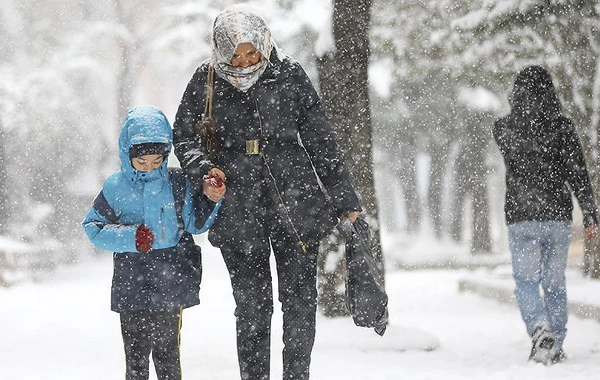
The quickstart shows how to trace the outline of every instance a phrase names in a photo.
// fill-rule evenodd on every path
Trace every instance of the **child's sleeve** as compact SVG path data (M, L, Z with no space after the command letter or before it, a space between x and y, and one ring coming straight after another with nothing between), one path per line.
M94 201L92 206L82 222L82 225L88 237L94 246L100 249L119 253L128 252L137 252L135 241L135 237L136 231L139 225L124 225L120 224L112 208L104 196L103 190L101 191Z
M185 225L185 230L190 233L195 234L201 234L209 230L215 219L222 202L221 200L215 204L202 195L200 197L195 203L193 200L192 188L186 179L186 191L182 214Z

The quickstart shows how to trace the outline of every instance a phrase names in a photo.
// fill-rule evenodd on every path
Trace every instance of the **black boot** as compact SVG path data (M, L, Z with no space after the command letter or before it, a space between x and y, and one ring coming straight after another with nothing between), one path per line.
M568 358L562 349L559 349L555 351L554 350L552 351L551 360L551 364L555 364L560 363L566 360Z
M529 360L547 365L552 363L553 355L552 357L551 351L555 340L553 335L546 324L541 324L537 326L535 331L532 337L532 347L530 355Z

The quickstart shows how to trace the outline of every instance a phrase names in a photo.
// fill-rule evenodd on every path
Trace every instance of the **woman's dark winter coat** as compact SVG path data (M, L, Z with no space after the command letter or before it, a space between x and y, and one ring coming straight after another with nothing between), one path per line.
M331 232L337 222L337 215L360 209L357 197L352 189L348 173L340 159L334 136L315 90L305 72L297 62L274 51L269 66L257 82L246 92L240 91L220 77L215 76L213 117L216 121L220 150L215 162L210 162L194 131L194 126L200 121L204 111L205 91L208 63L202 63L189 83L181 101L174 125L174 138L175 152L185 172L189 175L196 194L202 194L202 177L213 165L221 168L227 175L227 190L219 213L209 234L209 239L213 245L220 246L224 244L237 245L241 243L252 244L261 224L268 223L285 229L293 236L296 229L304 243L315 242ZM261 155L245 155L246 140L260 139ZM330 199L328 200L318 184L320 179ZM265 159L271 170L266 168Z
M525 69L517 76L510 96L511 110L510 114L497 120L493 130L494 137L504 158L506 170L506 191L505 214L507 223L511 224L523 221L565 221L572 220L573 205L571 191L575 194L584 216L585 227L598 223L598 218L591 185L582 148L572 121L562 114L560 104L549 73L541 67L532 66Z

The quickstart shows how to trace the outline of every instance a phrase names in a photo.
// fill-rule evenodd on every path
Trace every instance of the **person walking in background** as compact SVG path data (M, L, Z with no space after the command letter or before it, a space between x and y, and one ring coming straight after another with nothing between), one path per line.
M126 380L147 380L149 375L149 356L152 354L158 380L181 379L180 356L179 350L182 309L198 304L201 275L201 248L195 244L191 235L205 232L210 226L220 206L206 199L198 199L194 209L191 189L180 169L167 168L167 159L172 147L172 130L167 118L158 108L151 106L139 106L130 110L123 125L119 140L119 155L122 168L107 179L82 223L84 229L92 243L99 249L113 251L114 269L111 294L111 310L120 313L121 329L126 358Z
M198 197L207 192L215 200L221 199L223 190L202 180L212 172L226 182L227 194L209 235L210 242L220 249L229 272L236 306L237 348L241 379L264 380L270 378L270 327L273 310L272 278L269 260L272 248L276 263L279 299L283 309L283 380L308 380L315 330L317 302L316 264L319 241L333 230L340 217L355 221L361 209L338 151L335 138L314 87L299 63L281 52L276 46L266 23L257 13L239 4L226 9L217 16L213 24L212 56L200 65L185 90L174 123L175 152ZM210 115L214 124L210 127L203 123ZM325 187L329 201L320 186L319 181ZM200 138L194 130L199 126Z
M598 214L582 148L572 121L564 115L549 72L540 66L528 66L517 75L509 97L510 113L496 121L493 130L493 136L503 156L506 169L506 183L505 216L508 227L508 238L512 259L513 277L516 284L515 295L527 332L533 338L529 360L550 365L563 361L566 357L563 347L568 316L565 272L572 231L573 192L583 213L583 220L586 238L593 239L597 236Z

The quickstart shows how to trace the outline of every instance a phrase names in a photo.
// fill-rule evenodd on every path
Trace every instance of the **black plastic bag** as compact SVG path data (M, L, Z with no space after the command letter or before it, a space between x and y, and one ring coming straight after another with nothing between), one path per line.
M375 332L381 336L385 333L388 320L388 297L385 291L381 277L373 256L370 243L371 236L369 226L363 219L359 218L352 224L348 219L344 219L337 227L346 240L345 250L346 266L346 305L354 321L357 326L374 328Z

